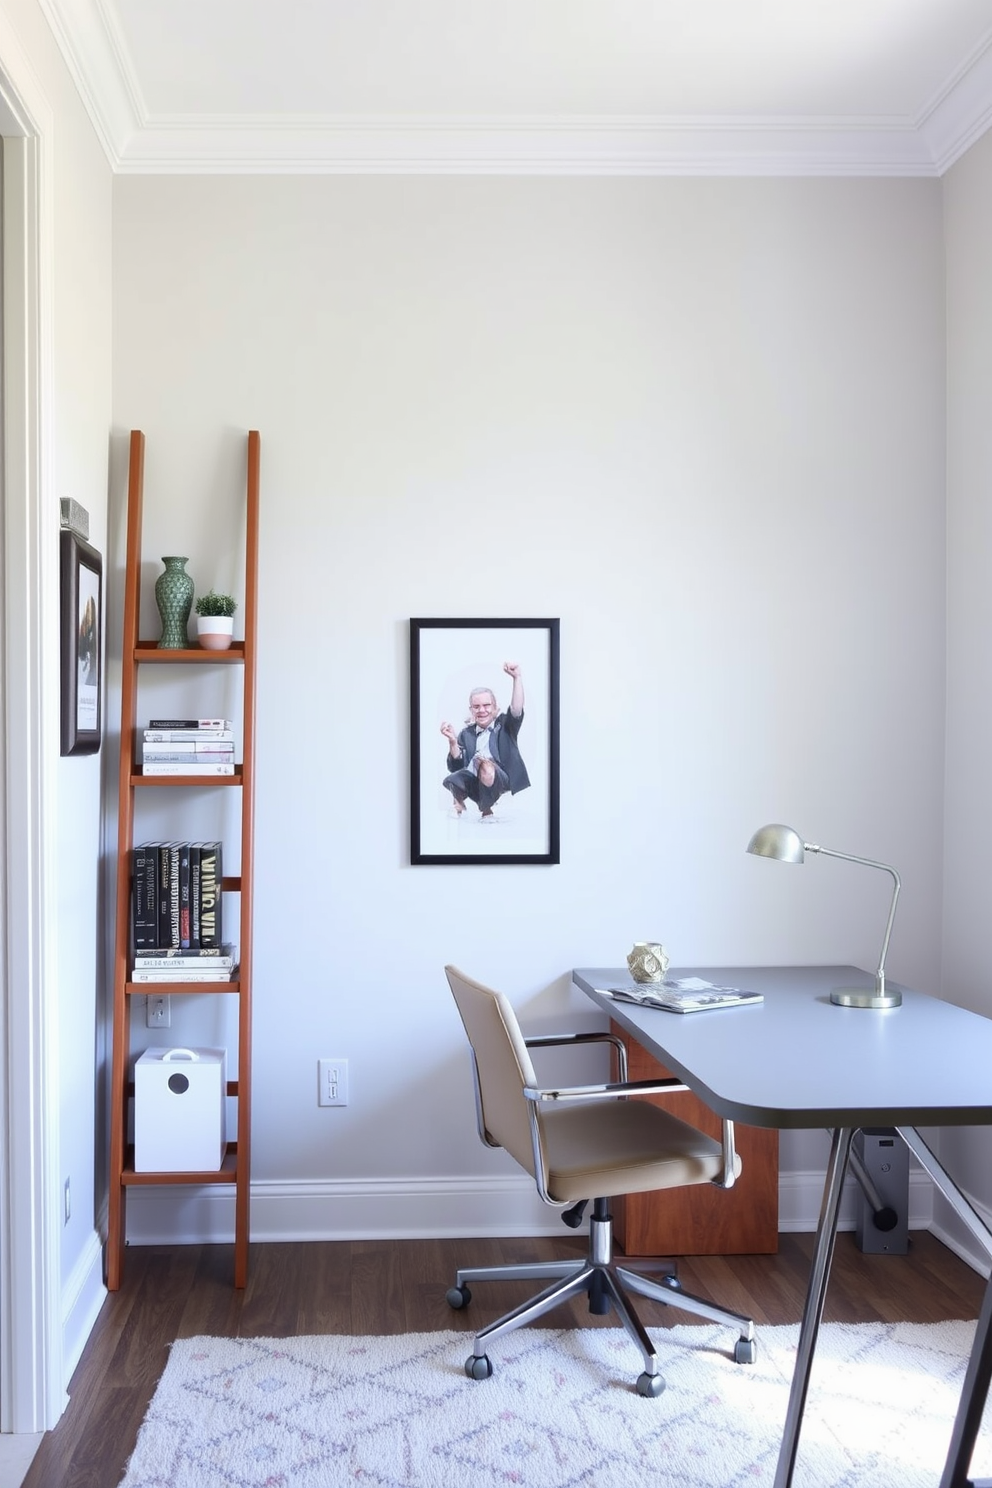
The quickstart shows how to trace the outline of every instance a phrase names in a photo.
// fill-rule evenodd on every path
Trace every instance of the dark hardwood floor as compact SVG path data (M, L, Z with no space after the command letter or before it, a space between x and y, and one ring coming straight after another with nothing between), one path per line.
M480 1265L583 1254L583 1236L559 1239L378 1241L252 1245L248 1287L240 1293L232 1288L232 1247L129 1248L122 1289L108 1297L70 1386L71 1403L56 1429L45 1436L23 1488L117 1488L172 1340L193 1335L285 1336L318 1333L359 1334L460 1330L470 1333L534 1292L533 1283L478 1285L466 1312L451 1311L444 1298L458 1265ZM985 1282L929 1234L915 1233L907 1257L867 1256L858 1251L852 1234L839 1235L825 1312L826 1321L933 1321L977 1317ZM677 1267L684 1286L770 1325L800 1321L813 1245L813 1235L783 1235L777 1255L683 1258ZM542 1326L617 1326L616 1317L596 1318L577 1303L549 1315ZM672 1309L638 1300L639 1312L650 1327L693 1321Z

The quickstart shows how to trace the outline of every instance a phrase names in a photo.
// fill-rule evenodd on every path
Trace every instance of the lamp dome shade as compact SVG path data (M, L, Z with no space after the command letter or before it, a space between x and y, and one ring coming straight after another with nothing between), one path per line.
M748 853L786 862L803 863L805 854L803 838L793 829L783 824L772 823L764 826L754 833L747 847Z

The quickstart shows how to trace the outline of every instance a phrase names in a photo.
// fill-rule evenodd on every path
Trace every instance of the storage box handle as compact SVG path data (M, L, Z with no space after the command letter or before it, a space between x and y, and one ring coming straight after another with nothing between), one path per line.
M181 1057L193 1062L198 1062L200 1057L198 1053L193 1049L181 1047L177 1047L169 1050L162 1055L162 1062L170 1062L177 1058Z

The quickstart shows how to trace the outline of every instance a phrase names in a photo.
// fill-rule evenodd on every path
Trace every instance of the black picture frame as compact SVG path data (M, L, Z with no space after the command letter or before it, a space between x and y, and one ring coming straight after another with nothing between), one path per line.
M410 620L410 656L411 864L418 865L559 864L559 701L560 643L558 618L414 618ZM457 756L449 752L471 720L470 697L476 695L476 716L495 725L489 739L495 766L473 766L459 743ZM518 682L522 706L516 727L512 703ZM442 724L450 729L447 748Z
M61 756L71 756L95 753L100 749L102 734L102 557L96 550L72 531L62 530L60 539L61 643Z

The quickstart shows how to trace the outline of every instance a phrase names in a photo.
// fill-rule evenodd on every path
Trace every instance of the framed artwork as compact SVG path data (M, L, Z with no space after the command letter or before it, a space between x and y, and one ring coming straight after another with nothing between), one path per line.
M557 864L559 860L559 620L553 619L419 619L410 620L411 734L411 863L416 864Z
M72 531L62 530L60 539L61 599L61 752L63 756L93 753L100 749L101 740L102 646L102 560L100 554Z

